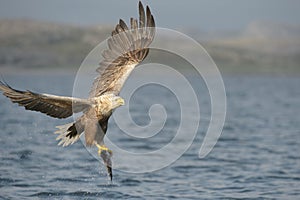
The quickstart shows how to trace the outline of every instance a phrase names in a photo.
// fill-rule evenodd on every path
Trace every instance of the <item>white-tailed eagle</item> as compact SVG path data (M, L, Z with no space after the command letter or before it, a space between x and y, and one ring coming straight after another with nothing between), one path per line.
M46 94L41 94L29 91L19 91L0 81L0 91L13 102L25 107L28 110L38 111L55 118L66 118L71 116L75 113L84 113L72 123L56 127L60 130L54 132L58 134L57 140L60 140L59 145L66 146L78 141L80 135L84 133L85 137L86 146L91 146L95 145L98 149L99 154L107 168L111 180L112 178L112 165L111 161L112 153L104 144L103 140L107 129L108 120L112 114L114 109L124 104L124 100L119 95L121 88L131 72L147 55L149 51L149 46L153 40L155 33L155 22L148 5L145 10L141 2L139 2L139 19L131 18L129 28L121 18L112 33L111 37L107 41L108 48L102 52L103 59L97 69L99 73L98 77L94 81L89 97L85 99L52 95Z

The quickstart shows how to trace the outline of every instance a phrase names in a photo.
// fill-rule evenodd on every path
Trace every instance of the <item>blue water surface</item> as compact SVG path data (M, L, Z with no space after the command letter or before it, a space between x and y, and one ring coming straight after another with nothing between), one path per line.
M237 75L224 77L227 97L227 117L223 132L217 144L211 153L203 159L198 159L198 154L210 117L210 104L208 92L202 80L197 77L190 76L189 80L194 84L199 99L202 119L196 138L190 148L174 163L160 170L147 173L135 174L114 170L114 179L112 183L108 180L104 166L88 152L81 141L65 148L57 146L54 133L56 126L72 121L72 119L60 120L54 119L35 112L26 111L22 108L12 103L1 94L0 99L0 199L246 199L296 199L300 197L300 89L300 78L296 77L247 76ZM149 86L140 89L130 101L133 120L138 124L143 125L148 123L149 117L145 105L153 104L155 100L170 99L165 103L174 112L172 120L166 122L166 130L177 129L181 114L176 111L178 104L170 92L163 88ZM50 74L41 76L35 75L6 75L5 80L18 89L28 89L38 92L66 95L72 95L74 76L66 75ZM118 130L114 120L110 120L108 136L121 147L135 149L140 152L162 146L172 138L172 134L158 134L155 143L141 140L136 143Z

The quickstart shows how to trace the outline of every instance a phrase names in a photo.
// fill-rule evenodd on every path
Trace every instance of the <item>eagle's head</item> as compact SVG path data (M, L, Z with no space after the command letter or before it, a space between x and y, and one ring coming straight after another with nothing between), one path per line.
M113 109L114 109L120 106L125 105L125 103L124 99L119 96L113 96L111 99L112 106L111 104L112 108Z

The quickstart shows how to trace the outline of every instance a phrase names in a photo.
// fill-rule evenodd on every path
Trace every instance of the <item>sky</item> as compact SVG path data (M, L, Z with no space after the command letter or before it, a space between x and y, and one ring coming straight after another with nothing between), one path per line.
M300 0L143 0L143 3L150 5L158 26L165 28L189 28L206 31L229 30L240 30L245 28L250 23L256 21L267 21L300 25ZM129 17L137 17L137 6L138 0L43 0L0 0L0 19L17 18L36 19L34 20L68 23L79 25L90 25L115 24L120 17L128 21Z

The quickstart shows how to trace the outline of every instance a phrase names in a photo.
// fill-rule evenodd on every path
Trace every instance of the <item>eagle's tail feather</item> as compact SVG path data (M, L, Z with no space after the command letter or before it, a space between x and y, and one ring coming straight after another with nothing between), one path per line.
M58 144L58 145L62 145L64 147L72 144L76 142L79 138L84 129L84 127L80 122L80 120L78 120L78 121L63 125L55 127L59 129L54 133L59 135L58 136L56 139L56 140L60 140Z

